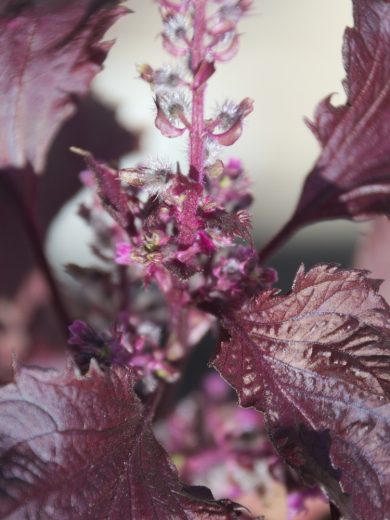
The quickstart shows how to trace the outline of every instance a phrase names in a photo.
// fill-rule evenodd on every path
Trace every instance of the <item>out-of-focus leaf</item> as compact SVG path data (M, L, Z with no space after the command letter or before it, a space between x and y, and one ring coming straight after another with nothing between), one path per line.
M39 179L31 176L29 172L11 172L10 176L24 198L28 200L36 189L39 209L39 224L43 238L52 219L69 198L73 196L80 187L79 173L86 166L83 158L70 152L69 147L76 146L89 150L108 162L116 160L125 154L138 148L138 135L123 128L116 122L113 110L105 106L91 97L77 101L77 112L63 126L55 138L50 150L44 174ZM20 286L20 282L34 266L34 259L30 252L31 246L22 228L18 209L11 201L4 183L7 172L2 172L0 179L0 218L8 225L0 227L0 243L7 244L0 257L0 295L13 295Z
M361 220L379 214L390 214L390 5L389 0L352 0L353 6L354 26L345 30L343 53L346 75L344 82L347 98L346 104L341 106L333 106L330 95L319 104L313 122L307 122L322 146L321 155L306 179L299 202L293 216L283 232L286 235L305 225L326 219L343 218Z
M361 237L354 262L356 267L369 270L375 278L384 279L380 288L380 292L387 301L390 302L390 221L385 217L378 217L372 224L370 229L365 236Z
M22 359L26 352L30 347L33 342L37 341L36 332L32 326L34 322L39 322L39 316L42 312L44 308L48 306L48 290L45 281L40 272L34 271L24 280L17 294L13 300L2 297L0 297L0 384L11 381L13 376L12 365L12 358ZM50 330L49 326L47 332L49 337Z
M47 165L40 181L40 208L45 227L62 206L80 187L79 174L86 166L83 158L70 152L70 147L75 146L85 149L96 155L101 159L110 163L115 162L124 155L139 149L139 134L123 127L116 121L114 109L104 105L94 97L90 96L77 102L77 112L63 126L57 135L49 151Z
M242 406L252 406L265 413L271 439L282 456L308 480L319 482L346 518L353 520L385 520L390 510L390 403L390 330L389 307L378 293L378 281L366 279L366 271L342 270L334 266L320 265L305 273L302 268L298 271L292 291L284 297L273 291L265 291L239 309L222 317L225 334L213 363L227 381L236 389Z
M63 121L75 112L75 96L85 95L92 79L100 69L112 43L100 41L107 30L127 9L119 6L120 0L17 0L3 2L0 9L0 168L23 168L29 163L36 173L43 171L49 146Z
M174 467L152 433L148 409L136 396L133 389L134 381L130 370L117 367L101 373L94 362L84 378L72 367L62 372L32 368L22 368L17 371L15 383L0 388L0 517L9 519L34 518L55 520L76 519L145 520L159 518L166 520L187 520L232 519L241 517L241 509L230 501L215 501L207 488L185 488L179 481Z

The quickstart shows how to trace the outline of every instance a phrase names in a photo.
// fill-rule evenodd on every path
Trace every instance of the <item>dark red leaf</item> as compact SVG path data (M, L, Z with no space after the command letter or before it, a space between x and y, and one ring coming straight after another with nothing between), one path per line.
M86 94L91 80L100 69L112 43L100 42L104 34L117 18L128 11L118 5L121 0L55 0L49 1L19 0L2 3L0 10L0 87L2 94L0 110L0 168L12 167L21 169L30 163L36 172L41 172L45 164L47 151L62 122L75 112L75 96Z
M130 234L136 233L134 225L134 218L129 208L127 196L121 187L121 181L118 174L118 171L111 168L103 162L97 160L88 152L77 150L73 150L77 153L84 155L87 165L93 172L97 181L98 193L106 210L118 223L123 228Z
M31 171L16 171L14 176L3 171L0 177L0 218L8 224L0 227L0 243L8 245L2 249L0 257L0 294L4 297L16 298L15 302L9 301L10 309L15 308L14 303L23 302L21 316L24 321L16 329L14 313L2 312L0 319L0 349L4 354L0 371L0 382L3 382L3 376L11 372L11 352L18 353L18 358L26 362L26 357L35 352L39 346L49 345L64 348L63 332L58 327L58 322L51 306L49 296L34 307L34 303L37 299L36 288L27 295L25 291L29 284L24 285L36 263L27 234L23 229L20 208L16 205L7 188L7 182L13 183L23 199L28 202L35 191L39 202L38 223L43 239L53 217L64 203L80 188L79 173L84 166L83 158L69 152L70 145L75 145L89 149L108 161L115 159L138 146L138 136L131 133L120 127L115 120L113 111L90 98L78 101L76 114L66 122L56 136L50 150L44 174L39 177L31 175ZM74 301L69 307L74 311ZM26 304L31 311L26 312Z
M77 102L77 112L62 127L56 136L49 152L44 173L41 177L32 177L31 172L17 171L11 177L21 195L26 202L31 199L31 193L36 192L38 200L38 222L43 238L53 218L66 201L75 194L80 187L79 173L85 166L83 158L68 151L71 146L87 149L106 161L111 162L138 147L138 135L131 133L120 126L115 120L114 111L89 97ZM0 294L9 296L15 294L27 272L34 268L34 259L30 253L31 246L21 226L20 212L10 197L4 184L7 173L2 171L0 182L0 219L8 225L0 227L0 244L7 244L7 248L3 248L0 258Z
M102 373L93 363L87 375L82 378L73 367L62 373L52 370L21 368L16 375L16 382L0 389L0 518L35 518L55 520L81 519L86 520L160 519L169 520L208 519L234 519L241 515L240 507L228 501L213 501L211 494L202 499L179 482L175 469L164 451L154 438L147 412L133 390L133 379L130 370L118 367Z
M252 406L265 413L271 439L283 457L307 479L320 482L344 516L352 520L384 520L390 510L390 355L389 335L390 331L389 307L378 293L378 281L366 279L366 271L342 270L334 266L320 265L305 273L302 268L298 271L292 291L284 297L273 291L266 291L231 314L223 317L222 322L227 336L221 343L213 363L223 376L237 390L242 406Z
M307 178L296 210L285 233L294 231L300 227L316 221L338 218L359 219L370 218L376 214L390 214L390 5L389 0L353 0L354 27L346 29L344 40L343 56L347 74L344 84L348 100L344 106L332 106L330 95L318 105L314 121L308 123L322 145L322 153Z

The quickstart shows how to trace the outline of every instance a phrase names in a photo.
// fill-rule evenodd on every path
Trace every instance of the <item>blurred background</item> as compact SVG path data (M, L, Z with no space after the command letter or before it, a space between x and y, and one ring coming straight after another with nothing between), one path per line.
M252 211L255 237L258 244L264 243L289 217L298 198L303 180L319 153L319 145L303 121L303 117L312 117L317 103L331 92L335 93L333 100L335 104L344 103L345 97L341 82L344 76L341 51L344 27L353 23L350 0L254 0L253 12L240 25L242 35L240 51L233 61L218 66L217 72L210 80L207 95L207 108L211 110L227 98L238 101L247 96L255 100L255 110L246 120L243 136L235 145L226 149L224 156L236 156L242 159L253 182L255 201ZM171 57L161 49L159 34L161 21L154 0L131 0L125 4L135 12L118 22L107 34L108 39L117 39L103 70L94 80L93 93L106 106L115 110L118 121L131 131L142 133L139 151L122 157L122 166L132 166L141 160L157 157L186 164L187 144L185 139L169 139L162 137L153 124L153 101L149 86L137 78L136 64L148 63L154 67L171 62ZM270 262L280 270L280 284L284 289L288 287L299 263L303 261L308 266L320 261L331 261L350 265L356 237L364 231L364 227L343 220L314 225L299 232ZM64 209L49 236L49 252L61 272L63 263L84 260L90 255L87 243L88 232L75 214L77 205L71 203Z

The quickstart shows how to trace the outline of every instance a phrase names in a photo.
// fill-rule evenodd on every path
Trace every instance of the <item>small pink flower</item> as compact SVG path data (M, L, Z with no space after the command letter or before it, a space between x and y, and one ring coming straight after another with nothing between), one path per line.
M131 263L130 254L132 250L132 245L126 242L119 242L116 246L115 262L120 265L128 265Z
M231 170L240 171L244 168L243 167L241 159L234 157L230 157L226 165L226 169Z

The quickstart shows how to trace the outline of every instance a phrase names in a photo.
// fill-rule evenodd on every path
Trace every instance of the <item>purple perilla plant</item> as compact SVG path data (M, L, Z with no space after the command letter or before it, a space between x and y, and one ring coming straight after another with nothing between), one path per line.
M138 66L140 75L151 87L155 98L156 112L155 125L168 138L178 137L187 131L189 143L189 172L182 173L179 165L165 164L158 160L116 172L83 151L87 164L96 179L96 190L100 197L94 199L94 207L87 212L89 221L96 229L95 252L122 271L122 293L131 292L136 279L147 287L152 302L159 292L160 312L165 315L158 324L143 308L141 322L153 323L158 339L152 343L131 332L131 339L108 342L116 348L122 343L130 365L139 367L144 358L145 375L139 372L146 392L155 391L157 380L152 385L150 378L153 374L161 379L174 380L181 372L175 366L186 359L200 334L185 332L193 327L194 318L204 323L199 329L203 335L213 322L203 311L240 302L258 291L272 286L276 279L276 271L261 267L252 241L249 215L246 210L252 201L249 184L239 160L231 159L225 166L216 153L219 147L233 144L242 132L243 120L252 110L252 103L248 98L237 104L230 101L224 102L213 118L206 119L204 105L207 81L215 71L214 61L226 60L238 46L237 24L249 8L249 3L216 5L210 14L210 2L174 6L161 2L160 9L163 21L163 41L165 46L179 61L178 67L153 70L149 65ZM113 314L113 319L130 335L137 312L137 297L122 297L130 304ZM103 207L113 216L117 227L110 222L105 232L101 229ZM75 335L71 341L90 352L83 338ZM105 236L105 250L98 246L99 237ZM154 371L148 370L152 350ZM114 259L109 253L116 239ZM88 185L94 181L88 177ZM91 216L96 213L95 221ZM113 352L112 363L116 356Z
M0 388L0 518L103 519L229 519L250 517L250 512L232 499L245 504L247 490L261 495L274 482L284 485L290 517L304 507L306 496L321 496L329 502L333 519L388 520L390 507L389 443L390 439L390 315L388 303L378 294L379 282L369 278L366 271L323 264L298 270L290 293L283 295L275 288L277 273L262 264L289 235L304 224L326 218L358 218L388 212L390 157L387 135L389 125L390 3L386 0L353 0L354 27L346 30L344 49L347 104L335 108L328 97L320 104L311 127L324 149L309 175L294 216L260 252L252 241L249 207L253 199L241 159L220 160L219 149L240 139L245 119L253 110L252 100L223 101L211 117L204 113L207 84L221 62L231 59L239 47L238 22L251 11L252 0L158 0L163 23L162 42L177 64L159 69L141 64L138 75L150 85L155 99L155 126L168 138L188 135L189 169L157 160L123 170L96 158L94 153L74 148L88 166L80 177L93 193L92 201L81 206L79 213L95 232L92 250L101 263L95 268L68 265L68 272L89 288L78 300L68 297L65 303L46 259L36 224L33 196L30 201L18 184L21 179L35 185L56 130L75 107L75 95L82 94L110 48L98 40L108 27L123 11L116 0L36 2L5 2L0 8L0 42L2 46L0 84L9 102L0 108L1 184L20 212L62 324L70 330L67 356L58 354L54 369L14 364L14 381ZM178 405L179 384L187 377L201 338L212 328L218 335L218 345L209 362L238 394L240 407L232 403L230 391L216 375L207 378L199 394ZM176 468L154 435L155 419L160 420L156 431L177 464ZM29 360L47 367L35 344ZM217 501L204 483L217 490Z

